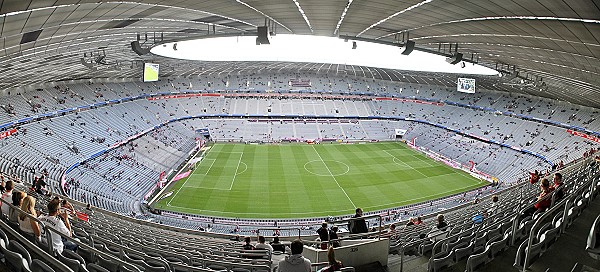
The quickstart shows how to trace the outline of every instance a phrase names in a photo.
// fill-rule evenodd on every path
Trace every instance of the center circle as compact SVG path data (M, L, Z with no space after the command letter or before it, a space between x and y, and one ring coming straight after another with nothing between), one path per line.
M313 160L305 163L304 168L307 172L317 176L339 176L344 175L349 172L349 166L342 162L334 160Z

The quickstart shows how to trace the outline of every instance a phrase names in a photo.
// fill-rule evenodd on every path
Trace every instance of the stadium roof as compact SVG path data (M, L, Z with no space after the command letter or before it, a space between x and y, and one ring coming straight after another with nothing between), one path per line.
M277 34L307 34L329 36L345 35L358 38L403 43L408 36L419 48L446 53L459 52L483 65L505 71L503 78L480 78L484 88L503 90L558 99L600 108L600 8L595 0L497 0L475 1L435 0L372 0L368 1L338 0L216 0L126 1L70 0L2 0L0 6L0 89L64 80L96 78L141 78L141 61L157 61L161 63L161 76L188 76L202 74L219 74L263 72L307 72L362 76L380 79L427 83L442 81L452 85L452 76L433 77L431 73L398 71L368 67L309 63L223 62L213 63L172 60L150 54L139 56L132 50L131 42L140 39L144 47L165 42L185 40L213 35L254 34L266 21Z

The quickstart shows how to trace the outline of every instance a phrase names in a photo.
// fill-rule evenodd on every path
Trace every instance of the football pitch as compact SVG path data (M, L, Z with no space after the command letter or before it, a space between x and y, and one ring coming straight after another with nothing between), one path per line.
M422 202L462 192L483 186L487 183L432 159L398 142L356 144L273 144L265 145L243 144L213 144L188 177L177 181L167 190L173 192L171 196L154 203L155 208L194 214L238 218L304 218L353 214L356 207L360 207L367 212Z

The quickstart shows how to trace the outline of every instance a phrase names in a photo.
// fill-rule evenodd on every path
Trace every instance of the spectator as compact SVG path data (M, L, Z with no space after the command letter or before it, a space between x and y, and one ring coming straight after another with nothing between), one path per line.
M363 217L362 219L363 212L361 208L357 208L356 210L356 214L351 218L353 218L349 223L349 229L351 234L367 233L368 232L368 228L366 224L366 222Z
M539 174L538 170L534 170L534 172L530 172L530 178L529 182L532 184L534 184L538 182L540 177L540 172Z
M34 184L35 190L38 194L44 194L45 186L47 185L45 181L44 180L44 176L40 176Z
M317 272L331 272L338 271L342 268L344 267L340 260L336 260L335 256L334 249L333 247L329 247L327 254L328 260L328 266L321 269Z
M47 226L57 231L56 232L52 231L51 236L52 241L51 242L53 249L60 254L61 254L64 248L74 251L77 249L77 245L67 240L63 241L62 236L57 233L58 232L65 236L70 237L72 236L72 232L67 211L60 212L61 206L59 200L54 199L49 202L47 206L48 210L48 215L39 217L39 220Z
M414 225L425 225L425 224L420 216L414 221Z
M406 226L409 227L407 226L411 226L415 225L415 218L411 217L407 223Z
M27 195L25 192L19 191L17 191L12 193L12 205L16 207L21 208L21 207L23 200ZM9 211L9 215L8 216L9 222L14 223L18 223L18 219L19 211L16 209L11 207Z
M276 236L270 244L271 245L274 252L285 252L285 245L281 243L278 236Z
M490 209L487 210L488 215L493 215L496 211L498 208L498 202L499 198L498 195L493 195L492 198L492 203Z
M4 205L4 203L5 202L7 203L13 202L12 201L12 196L14 185L13 181L12 180L8 180L5 185L5 192L2 194L2 198L3 202L0 201L0 207L3 215L9 216L10 205Z
M398 237L397 228L396 230L396 225L393 223L389 226L388 233L385 235L391 239L396 240Z
M554 175L553 180L552 190L554 190L554 197L555 201L557 201L563 198L565 194L565 190L563 180L562 174L558 172L557 171Z
M546 179L542 179L540 186L542 191L538 197L538 201L534 206L537 210L541 212L546 210L546 209L550 207L551 203L551 198L549 197L545 199L543 198L545 197L553 192L554 188L550 187L549 181Z
M40 240L40 227L36 221L31 219L27 214L33 217L37 217L37 214L35 210L35 200L32 196L28 196L23 199L22 204L22 210L25 212L21 212L18 217L19 228L24 234L34 239L31 240Z
M86 206L86 211L87 215L93 215L94 213L94 212L92 208L91 204L88 203Z
M0 173L0 192L3 193L5 192L5 179L3 173Z
M332 243L334 247L339 247L340 245L340 241L336 240L339 239L337 232L338 231L338 227L334 225L329 231L329 238Z
M327 226L328 226L326 222L323 222L320 228L316 231L319 236L319 237L322 242L320 247L322 248L320 249L327 249L327 241L329 241L329 232L327 228Z
M266 241L264 236L260 235L259 237L258 235L258 243L254 246L258 251L259 249L261 250L265 249L269 251L269 255L272 254L273 250L273 247L270 245L265 243Z
M60 212L65 212L68 214L73 215L75 214L75 210L71 204L65 199L64 198L61 202L61 208Z
M437 217L437 222L436 226L438 230L444 231L446 230L448 226L447 222L445 222L445 218L443 214L438 214Z
M550 186L550 182L545 178L541 180L540 186L541 190L539 197L537 197L536 202L533 206L525 210L522 214L521 219L532 216L536 212L544 212L547 208L551 206L551 197L543 198L552 193L554 189Z
M244 245L242 246L244 250L254 250L255 248L251 243L251 237L248 236L244 238Z
M311 261L303 257L302 254L304 246L300 240L296 240L291 243L291 251L292 255L284 257L286 258L280 261L278 265L277 272L311 272Z

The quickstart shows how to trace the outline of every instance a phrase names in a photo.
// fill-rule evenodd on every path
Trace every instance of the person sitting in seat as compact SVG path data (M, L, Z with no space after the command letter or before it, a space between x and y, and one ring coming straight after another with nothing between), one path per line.
M39 220L47 226L55 230L65 236L70 237L72 236L72 232L70 224L69 219L68 213L66 211L60 212L61 208L60 199L54 199L49 202L47 206L48 210L48 215L39 217ZM74 243L65 239L60 235L55 232L51 232L51 239L53 240L48 243L52 243L53 249L60 255L65 248L76 252L78 246Z
M550 186L550 182L545 178L541 180L540 185L541 190L540 194L537 198L536 202L533 207L526 209L521 216L521 220L527 217L533 216L534 213L538 212L542 212L551 206L552 197L549 197L545 199L543 198L552 193L554 189Z
M244 238L244 245L242 246L244 250L254 250L255 248L251 243L251 237L248 236Z
M280 261L278 265L277 272L311 272L311 261L306 258L302 256L303 248L304 248L303 243L299 240L294 240L291 244L291 251L292 255L284 257L286 259Z
M270 245L265 243L266 241L264 236L260 235L259 237L258 235L258 241L254 246L256 250L268 250L269 254L272 254L273 250L273 247Z
M436 227L438 230L444 231L446 230L448 226L447 222L445 222L445 218L443 214L438 214L437 218L437 222Z
M334 226L330 228L329 233L329 238L332 243L334 247L338 247L342 244L336 239L339 239L337 232L338 232L338 227L334 225Z
M534 184L538 182L540 178L540 174L537 169L533 172L528 173L530 174L530 178L529 182L532 184Z
M536 211L542 212L549 208L551 204L551 198L549 197L545 199L542 199L545 197L550 194L554 191L554 188L550 186L550 184L548 180L543 178L540 184L541 190L542 190L537 200L539 201L533 206L538 210Z
M33 240L39 241L41 232L40 227L36 221L31 219L27 214L33 217L37 217L37 213L35 210L35 204L36 200L32 196L28 196L23 199L21 209L25 212L21 212L18 217L18 221L20 230L27 236Z
M557 172L554 174L553 181L553 185L551 185L552 189L555 191L554 194L555 201L558 201L564 197L566 189L564 188L563 177L561 173Z
M496 213L496 211L498 208L498 203L499 199L498 195L493 195L492 198L492 202L491 206L487 211L488 215L492 215Z
M8 180L5 185L5 191L2 195L2 200L3 200L8 203L12 202L12 197L14 186L14 184L12 180ZM0 205L1 211L3 215L8 216L10 206L0 201Z
M329 247L327 254L328 260L328 266L324 267L317 272L331 272L338 271L342 268L344 267L340 260L336 260L335 256L334 249L333 247Z
M388 231L385 235L385 236L390 238L390 240L397 240L398 238L398 233L397 231L396 226L393 222L389 227Z
M17 191L13 193L12 198L12 205L18 208L21 208L23 200L27 195L25 192L19 191ZM19 211L15 208L11 207L9 211L9 215L8 216L9 222L14 223L18 223L18 219Z
M276 236L270 244L271 245L274 252L279 252L284 253L285 251L285 245L281 243L278 236Z

